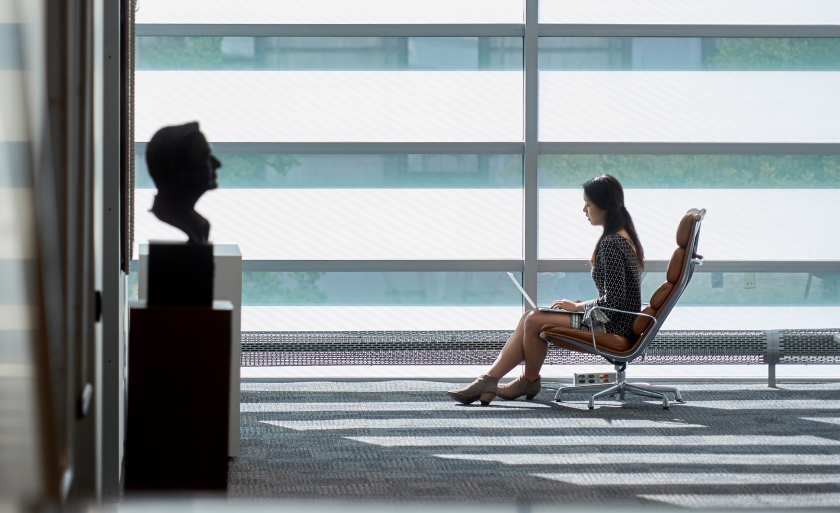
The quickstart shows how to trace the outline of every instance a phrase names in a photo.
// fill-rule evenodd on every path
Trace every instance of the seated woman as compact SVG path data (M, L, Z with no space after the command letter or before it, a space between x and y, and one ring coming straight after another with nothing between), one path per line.
M544 326L559 326L588 330L592 327L597 331L612 333L632 340L636 338L632 331L635 315L592 310L595 305L620 310L637 312L641 310L640 278L644 265L644 253L631 217L624 205L623 187L614 176L602 175L583 183L584 212L592 225L604 227L590 261L592 277L598 289L599 297L585 302L562 299L554 302L551 308L567 310L575 313L529 311L524 314L489 371L466 388L447 392L451 398L463 404L469 404L477 400L486 405L497 396L510 400L523 396L530 400L540 392L540 370L548 351L548 344L539 338ZM524 373L510 384L499 386L497 381L524 361L525 365Z

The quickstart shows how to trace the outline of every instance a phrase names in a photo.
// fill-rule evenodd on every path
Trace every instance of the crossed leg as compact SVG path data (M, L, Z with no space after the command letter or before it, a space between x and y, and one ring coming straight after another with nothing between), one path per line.
M507 341L490 370L486 374L496 378L502 378L515 367L524 361L525 363L524 378L534 382L540 376L540 370L548 351L548 344L538 337L546 325L570 327L570 319L568 314L560 313L533 311L529 311L522 316L516 328Z

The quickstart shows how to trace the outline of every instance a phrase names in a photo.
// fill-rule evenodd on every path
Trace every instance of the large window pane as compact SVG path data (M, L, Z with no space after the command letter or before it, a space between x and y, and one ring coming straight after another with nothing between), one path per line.
M160 126L198 119L210 140L231 142L396 141L442 142L517 141L523 140L523 94L521 38L148 38L140 38L138 60L141 65L136 76L136 141L147 141Z
M331 331L512 329L522 312L522 298L505 273L435 272L417 273L383 272L331 273L265 273L245 272L243 276L243 331Z
M677 2L668 0L540 0L540 23L587 24L678 24L701 25L815 25L840 24L840 4L835 0L681 0Z
M223 165L219 172L220 189L207 193L197 205L197 210L212 222L211 237L215 243L239 243L244 259L451 259L522 258L522 160L520 155L218 155ZM157 220L149 211L155 191L144 165L144 154L138 154L138 184L135 213L137 245L155 239L184 239L183 233Z
M668 260L675 248L674 235L679 218L690 208L706 208L708 212L704 225L699 251L712 260L815 260L840 258L840 242L832 235L840 209L840 156L761 155L542 155L539 161L539 254L541 258L590 258L601 229L588 224L582 212L582 189L578 186L589 178L605 172L615 176L625 185L625 202L632 215L648 259Z
M823 328L840 315L840 273L714 273L696 272L676 306L663 325L665 330L716 330L813 329ZM557 272L538 274L539 295L538 304L545 307L556 299L591 299L597 295L597 290L589 273L570 273ZM647 302L655 291L665 280L665 273L647 273L642 274L642 301Z
M835 92L840 89L840 39L587 38L540 38L540 139L546 141L624 142L840 142L840 98Z
M524 2L520 0L427 0L420 2L413 0L250 0L246 2L232 2L225 0L144 0L137 12L137 23L240 24L371 24L385 23L400 24L425 23L523 23Z

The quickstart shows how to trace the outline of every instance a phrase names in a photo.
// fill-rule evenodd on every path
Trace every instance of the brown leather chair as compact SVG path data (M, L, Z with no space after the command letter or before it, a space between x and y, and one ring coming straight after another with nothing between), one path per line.
M674 393L676 401L683 402L679 392L675 387L653 386L643 383L627 383L625 373L626 365L643 354L660 329L662 324L677 302L692 277L695 267L703 264L703 257L696 253L701 223L706 213L705 209L690 209L681 220L676 235L677 247L668 266L665 282L652 295L649 305L641 312L626 312L604 307L594 307L601 310L628 313L638 316L632 330L638 337L635 342L615 334L559 327L545 326L541 334L542 339L557 346L574 351L598 354L614 365L616 372L616 382L606 384L564 387L557 390L554 400L560 403L562 394L572 392L594 393L589 402L589 409L594 409L596 398L617 395L623 400L626 393L662 399L663 409L669 409L669 400L665 393Z

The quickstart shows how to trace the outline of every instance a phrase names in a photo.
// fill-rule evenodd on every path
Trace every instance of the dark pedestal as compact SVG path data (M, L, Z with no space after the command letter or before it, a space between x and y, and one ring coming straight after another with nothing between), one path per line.
M198 306L211 307L213 303L213 284L214 274L213 245L209 243L203 244L191 244L186 242L168 241L152 241L149 246L148 269L148 306Z
M128 392L125 449L125 492L190 490L225 491L227 486L229 385L232 319L232 304L227 301L216 301L213 307L145 307L144 301L132 303L130 314Z

